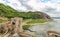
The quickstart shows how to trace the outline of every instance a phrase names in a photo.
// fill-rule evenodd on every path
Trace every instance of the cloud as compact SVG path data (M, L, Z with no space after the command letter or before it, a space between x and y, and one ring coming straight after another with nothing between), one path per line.
M51 0L40 0L40 1L45 3Z
M19 0L19 2L20 2L22 6L26 7L27 10L33 10L33 8L27 4L25 4L29 1L27 0Z
M0 0L0 3L3 3L6 4L17 10L16 10L25 11L27 10L26 7L22 6L21 2L19 2L19 0ZM7 2L7 1L9 1ZM9 2L9 3L8 3Z
M3 3L8 5L17 10L24 11L30 11L28 10L35 11L40 11L48 13L51 17L55 16L59 17L57 16L60 16L60 0L0 0L0 3Z
M52 17L60 17L60 14L48 14Z

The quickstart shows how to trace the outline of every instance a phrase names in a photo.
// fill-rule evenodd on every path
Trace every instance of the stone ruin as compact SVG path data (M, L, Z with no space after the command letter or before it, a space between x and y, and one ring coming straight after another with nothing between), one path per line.
M3 24L0 24L0 31L4 31L4 34L0 35L0 37L37 37L26 33L25 33L22 27L24 23L23 24L23 19L21 18L12 18L11 21L7 22ZM2 28L2 29L1 30L1 28Z

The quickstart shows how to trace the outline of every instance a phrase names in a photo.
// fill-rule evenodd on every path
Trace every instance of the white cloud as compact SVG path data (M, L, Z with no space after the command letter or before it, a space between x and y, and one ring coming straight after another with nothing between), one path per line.
M52 14L46 13L52 17L60 17L60 14Z
M27 8L21 5L21 3L19 2L19 0L0 0L0 3L3 3L8 5L17 10L21 10L22 11L22 10L25 11L28 10L26 9ZM5 1L8 1L8 2ZM8 2L9 2L9 3Z
M39 0L31 0L26 3L33 8L35 10L40 11L45 7L43 3L39 2L37 1Z
M0 3L4 3L4 1L2 0L0 0Z

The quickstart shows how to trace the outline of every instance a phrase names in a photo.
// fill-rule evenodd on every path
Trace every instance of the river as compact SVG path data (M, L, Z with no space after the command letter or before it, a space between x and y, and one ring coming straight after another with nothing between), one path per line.
M36 34L40 37L46 37L46 32L50 30L51 31L55 31L60 32L60 19L54 19L54 21L45 23L46 24L38 24L31 27L29 29L35 32L35 33ZM30 34L34 34L33 32L28 33ZM29 32L29 31L28 30L28 32Z

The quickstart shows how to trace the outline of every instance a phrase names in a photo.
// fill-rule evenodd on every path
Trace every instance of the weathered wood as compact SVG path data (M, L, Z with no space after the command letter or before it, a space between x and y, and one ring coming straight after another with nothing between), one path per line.
M47 31L47 35L45 36L50 37L60 37L60 33L59 33L55 31Z
M4 24L3 25L1 24L0 26L1 27L1 25L4 27L5 29L5 33L0 37L35 37L35 36L22 32L24 31L22 27L24 23L23 24L23 19L21 18L12 18L11 21Z
M38 36L28 34L23 32L19 32L21 33L17 33L22 37L36 37Z

